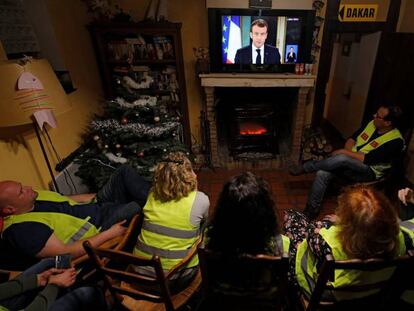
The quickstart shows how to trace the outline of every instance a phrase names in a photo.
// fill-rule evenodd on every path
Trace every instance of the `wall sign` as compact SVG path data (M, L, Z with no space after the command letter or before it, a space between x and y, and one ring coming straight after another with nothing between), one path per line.
M376 20L378 9L378 4L345 4L340 6L338 13L338 20L342 22L375 22Z

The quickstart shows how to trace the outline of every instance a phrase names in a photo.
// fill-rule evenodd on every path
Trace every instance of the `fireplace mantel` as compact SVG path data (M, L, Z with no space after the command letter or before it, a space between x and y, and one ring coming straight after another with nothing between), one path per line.
M292 121L291 148L289 156L290 161L298 162L300 158L300 151L302 132L305 120L305 107L310 99L309 94L315 84L316 77L313 75L297 75L289 73L284 74L268 73L211 73L209 74L200 74L201 84L204 89L206 95L203 109L206 113L206 125L208 133L208 138L206 142L208 146L211 164L215 167L225 167L229 168L238 167L233 165L235 162L230 163L225 161L223 157L219 155L218 148L218 139L217 135L215 89L218 88L234 87L253 88L298 88L298 94L294 112L294 116ZM284 166L280 158L276 160L268 163L264 162L263 168L279 168ZM271 163L277 163L275 166Z
M209 74L200 74L201 84L204 87L313 87L315 83L315 75L298 75L289 73L283 74L261 73L233 73L235 74L227 73L211 73Z

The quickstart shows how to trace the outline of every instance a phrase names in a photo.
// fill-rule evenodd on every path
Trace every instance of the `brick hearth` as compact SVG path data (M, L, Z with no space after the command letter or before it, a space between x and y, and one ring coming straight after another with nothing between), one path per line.
M216 74L200 74L201 84L204 88L206 96L205 105L206 119L209 129L209 137L211 164L215 167L221 167L231 169L237 168L254 169L252 168L261 169L279 168L283 167L286 160L298 162L300 157L300 151L302 132L305 120L305 107L309 99L309 94L315 83L315 76L311 75L306 76L302 75L286 74L226 74L218 73ZM293 103L294 109L292 124L290 153L287 158L282 158L282 156L278 156L272 159L250 160L235 160L230 157L224 157L219 154L219 142L217 129L215 87L234 87L273 88L278 88L289 87L298 89L297 103Z

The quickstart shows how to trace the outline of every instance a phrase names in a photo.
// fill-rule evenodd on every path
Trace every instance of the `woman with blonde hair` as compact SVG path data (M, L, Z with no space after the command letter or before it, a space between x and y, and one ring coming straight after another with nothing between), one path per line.
M139 256L150 257L155 254L159 256L164 270L168 271L182 260L200 236L202 224L208 215L209 199L203 192L197 191L197 177L188 158L182 152L175 152L168 155L156 166L153 183L149 196L143 210L144 219L142 229L133 252ZM185 284L195 276L198 266L198 258L194 257L187 266L175 277ZM147 272L152 274L153 270Z
M296 211L288 211L285 217L285 228L286 234L292 241L291 255L292 259L290 273L290 278L299 286L302 293L309 297L314 289L312 285L316 284L320 268L327 254L333 255L335 260L361 259L376 258L390 259L405 254L408 241L406 234L400 231L397 211L391 204L384 194L372 188L359 185L347 187L338 198L338 207L335 215L328 216L322 221L309 223L304 215ZM343 271L337 274L333 286L337 288L346 286L357 282L361 284L379 281L390 276L386 273L382 274L375 272L352 271L352 273ZM346 291L340 294L336 293L329 298L336 300L340 300L352 298L352 293ZM368 292L364 295L373 294Z

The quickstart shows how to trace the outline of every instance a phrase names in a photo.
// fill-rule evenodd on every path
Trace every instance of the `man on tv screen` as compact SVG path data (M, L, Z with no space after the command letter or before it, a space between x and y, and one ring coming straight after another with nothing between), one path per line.
M250 29L250 37L252 41L251 45L238 49L236 53L235 60L235 64L254 64L258 65L267 64L280 64L280 56L279 52L277 48L267 44L265 42L267 38L268 30L268 24L265 20L261 19L257 19L252 22Z

